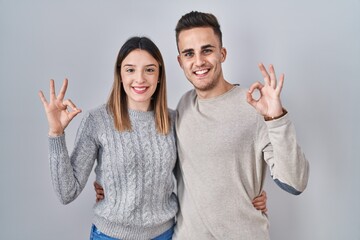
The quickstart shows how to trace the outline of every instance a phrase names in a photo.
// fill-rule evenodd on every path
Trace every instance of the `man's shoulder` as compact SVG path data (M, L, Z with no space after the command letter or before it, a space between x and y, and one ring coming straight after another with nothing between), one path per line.
M176 118L176 111L172 109L168 108L168 113L172 121L173 120Z
M233 91L236 95L246 95L246 92L249 91L245 88L241 86L239 85L241 84L234 84Z
M195 89L190 89L192 90L189 90L183 94L180 100L180 101L183 100L194 98L196 96L196 92Z
M179 107L180 107L187 103L192 101L196 96L196 92L195 89L192 89L184 93L180 99L178 104L177 109L178 111Z

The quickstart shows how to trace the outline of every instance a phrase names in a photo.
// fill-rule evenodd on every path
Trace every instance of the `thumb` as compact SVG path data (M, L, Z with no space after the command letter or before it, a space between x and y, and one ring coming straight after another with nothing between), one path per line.
M257 101L253 98L252 94L249 90L247 93L247 101L251 106L255 107Z
M83 111L80 110L82 109L76 109L78 108L74 109L73 111L69 112L68 116L70 121L76 116Z

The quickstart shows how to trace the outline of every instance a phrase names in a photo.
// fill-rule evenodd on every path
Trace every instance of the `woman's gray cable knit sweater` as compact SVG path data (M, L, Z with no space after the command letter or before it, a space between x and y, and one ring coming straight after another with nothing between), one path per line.
M129 114L132 126L132 131L119 132L115 129L112 116L108 111L105 104L98 108L86 113L79 127L72 154L69 156L67 149L64 135L56 137L49 137L49 154L51 174L54 189L60 201L64 204L68 204L78 196L84 187L96 161L95 173L97 182L103 186L105 193L105 198L94 205L94 218L93 222L100 231L115 238L145 240L159 235L171 227L174 223L174 218L178 209L177 199L174 193L173 169L176 161L176 146L174 128L175 113L170 110L171 120L171 132L165 136L156 132L154 111L144 112L129 110Z

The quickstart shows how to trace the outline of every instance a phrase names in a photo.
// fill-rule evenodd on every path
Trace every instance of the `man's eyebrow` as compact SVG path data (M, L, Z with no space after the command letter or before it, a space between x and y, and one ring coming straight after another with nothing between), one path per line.
M203 46L202 45L201 49L211 48L215 48L216 47L210 44L208 44Z
M182 51L180 52L183 53L187 53L195 50L188 48L190 49L185 49Z
M210 44L206 44L208 45L201 46L202 51L204 49L210 48L214 48L216 47ZM181 51L181 53L185 53L192 52L195 50L191 48L187 49L183 49L185 50Z

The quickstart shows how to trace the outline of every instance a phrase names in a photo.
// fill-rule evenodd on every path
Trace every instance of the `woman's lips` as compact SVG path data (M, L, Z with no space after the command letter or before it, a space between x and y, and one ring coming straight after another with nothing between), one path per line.
M133 91L138 94L142 94L146 92L148 88L149 87L132 87Z

